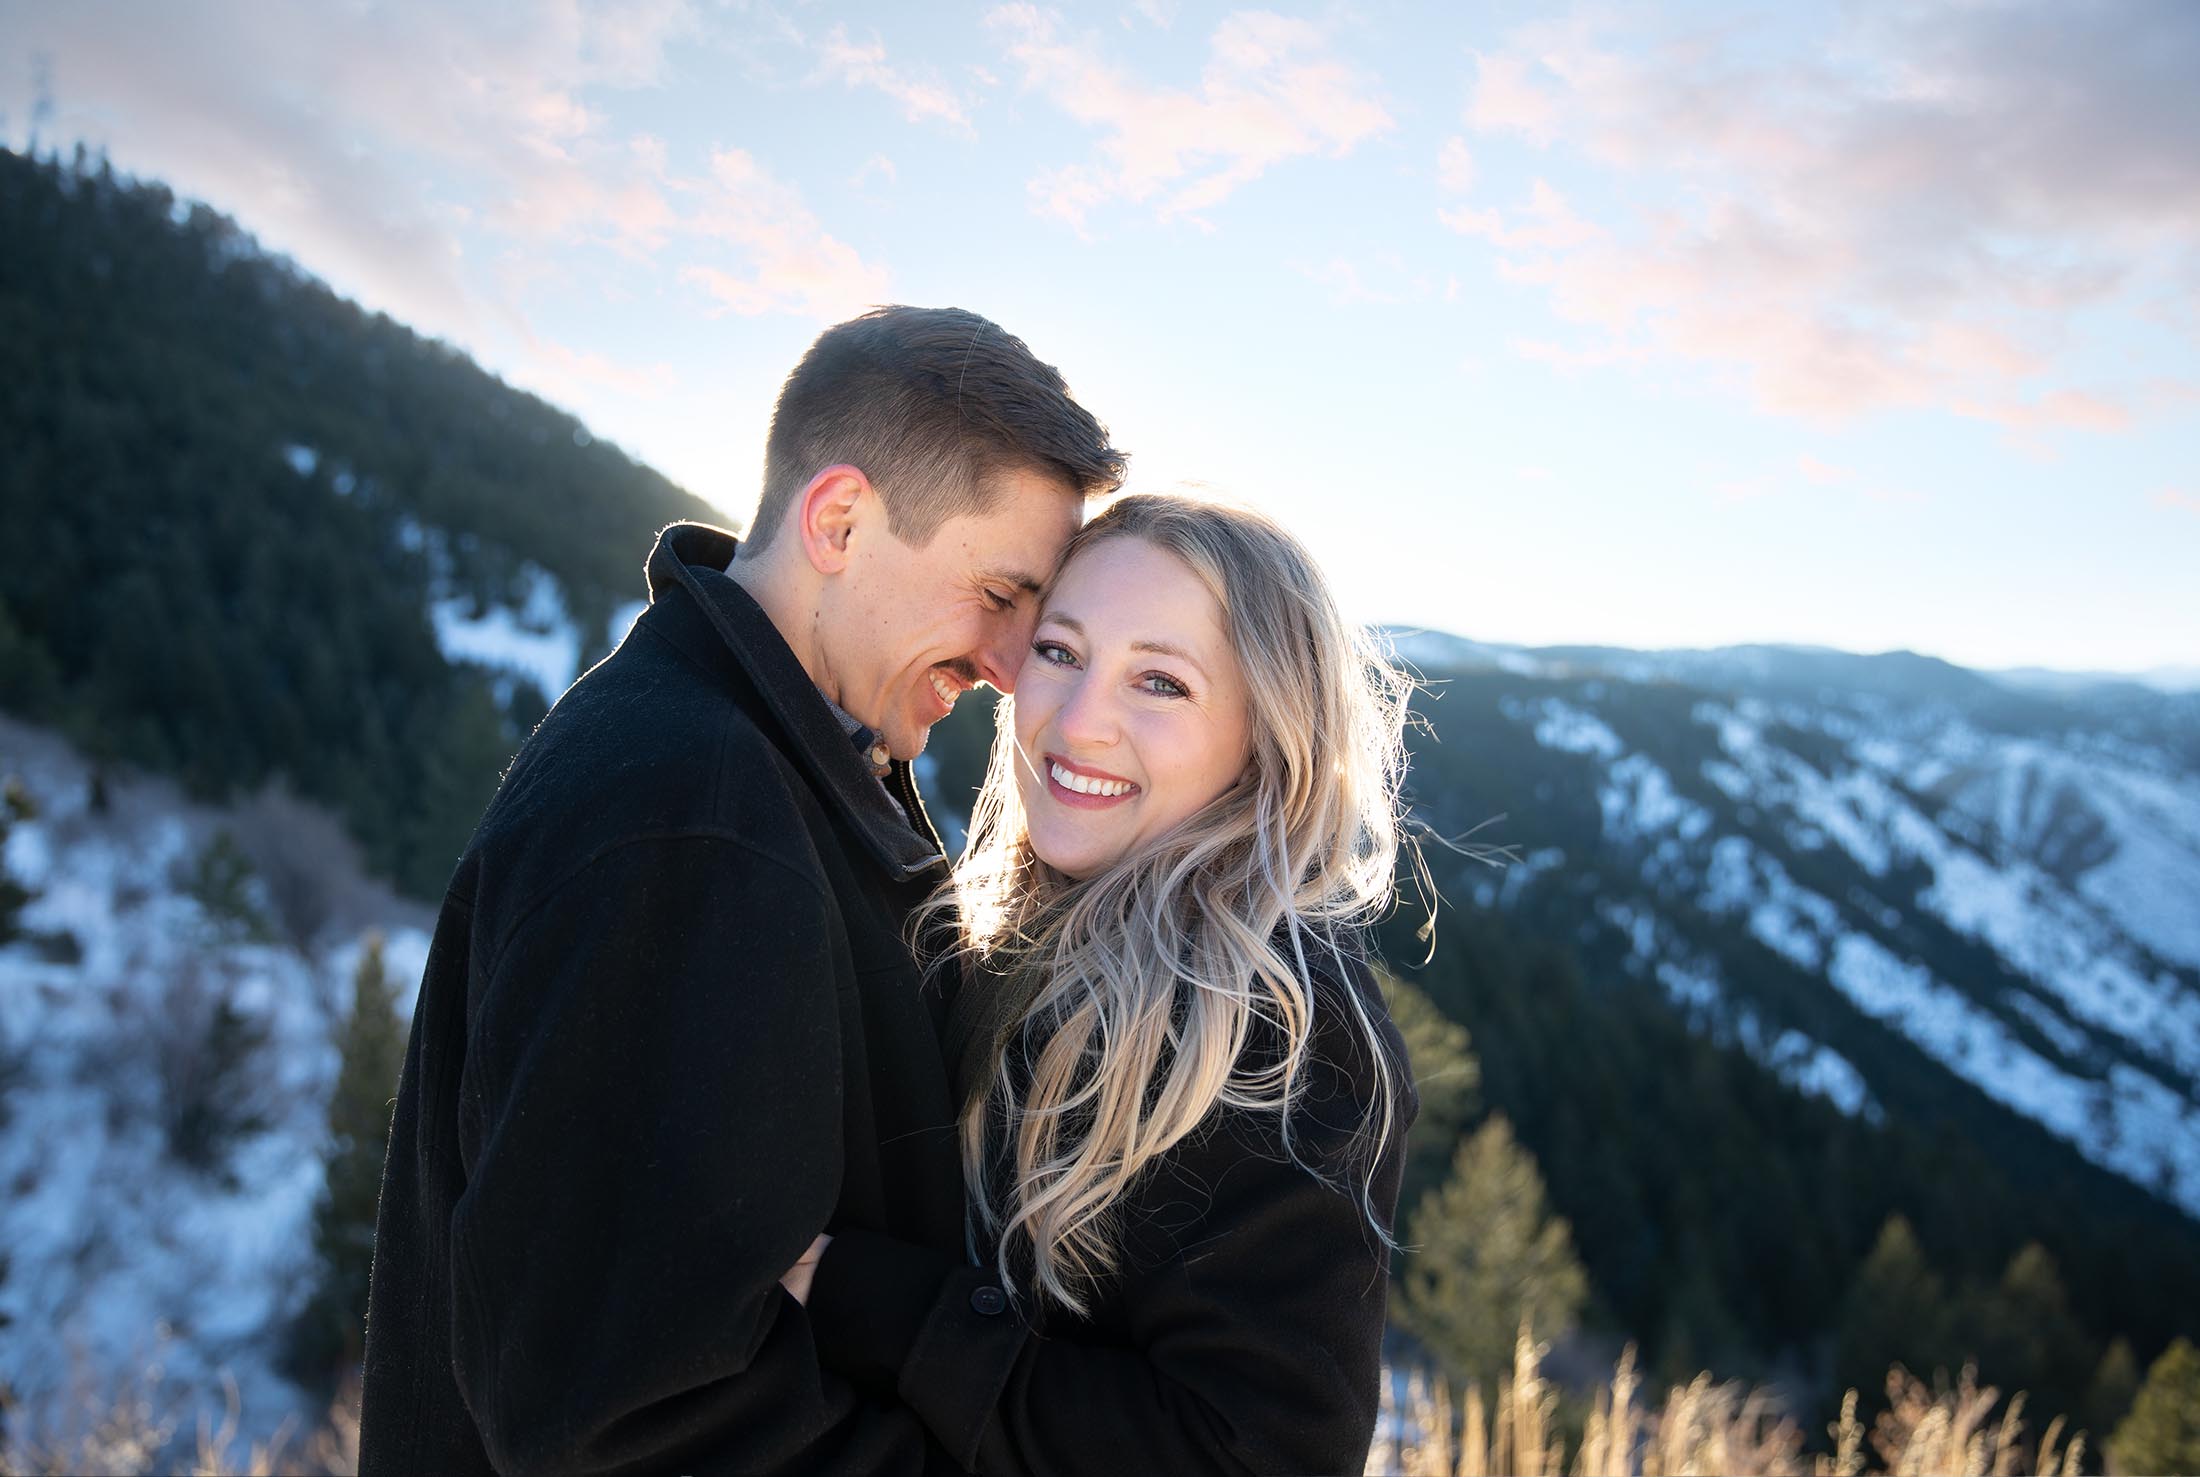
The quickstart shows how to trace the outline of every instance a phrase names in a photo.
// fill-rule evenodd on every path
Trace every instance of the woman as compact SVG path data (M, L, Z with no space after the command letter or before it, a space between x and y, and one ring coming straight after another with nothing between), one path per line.
M921 1330L882 1338L911 1283L938 1276L919 1251L867 1234L837 1238L788 1281L808 1301L822 1361L914 1409L963 1463L985 1472L1358 1471L1374 1424L1388 1253L1404 1135L1416 1107L1403 1051L1367 965L1358 931L1391 895L1407 684L1340 615L1303 547L1261 515L1172 497L1124 498L1075 536L1049 591L976 808L970 845L928 918L961 967L949 1020L974 1254L995 1270L1031 1331L1004 1371L924 1369ZM962 1442L974 1389L992 1406L972 1449Z

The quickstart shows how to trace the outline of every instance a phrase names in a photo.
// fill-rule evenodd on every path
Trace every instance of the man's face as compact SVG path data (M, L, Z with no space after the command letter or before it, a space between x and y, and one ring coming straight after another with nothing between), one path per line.
M894 758L908 760L922 751L931 726L947 715L959 695L981 681L1010 692L1029 642L1040 590L1082 516L1082 499L1064 483L1037 471L1009 471L991 478L992 508L945 521L922 548L906 544L887 527L883 505L869 492L848 545L848 566L831 579L820 615L819 656L830 679L826 688L848 713L880 733Z

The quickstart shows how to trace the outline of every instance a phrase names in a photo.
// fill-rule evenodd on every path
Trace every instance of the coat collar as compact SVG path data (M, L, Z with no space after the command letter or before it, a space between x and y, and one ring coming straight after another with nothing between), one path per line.
M732 533L705 524L681 521L664 528L648 561L647 576L652 605L676 587L687 593L738 662L790 739L794 757L807 771L818 789L864 839L875 858L898 880L913 880L945 862L943 848L923 806L907 761L893 760L882 784L853 745L824 697L765 612L742 586L724 573L738 546ZM909 814L902 815L887 791L904 798Z

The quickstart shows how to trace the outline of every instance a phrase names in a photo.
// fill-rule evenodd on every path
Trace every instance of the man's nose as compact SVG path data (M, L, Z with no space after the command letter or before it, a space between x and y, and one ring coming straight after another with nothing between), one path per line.
M1029 647L1037 613L1035 609L1026 610L1020 605L1006 614L976 657L980 679L1004 694L1013 693L1016 678Z

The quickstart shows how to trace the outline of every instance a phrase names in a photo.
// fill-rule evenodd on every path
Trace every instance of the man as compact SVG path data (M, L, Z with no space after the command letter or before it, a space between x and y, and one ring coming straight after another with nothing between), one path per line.
M763 495L748 543L693 523L666 529L648 563L652 604L619 650L569 690L521 750L459 864L440 915L413 1024L386 1164L369 1307L361 1445L362 1472L594 1471L914 1472L950 1470L976 1449L978 1408L960 1453L940 1447L888 1391L857 1389L819 1363L819 1338L846 1349L885 1334L936 1370L1005 1368L1024 1336L985 1272L959 1265L943 1284L852 1272L840 1285L901 1288L879 1306L805 1307L796 1299L816 1235L840 1233L849 1267L893 1244L962 1254L962 1191L936 992L924 992L901 932L908 910L944 877L944 860L908 770L932 726L977 682L1009 690L1031 632L1036 594L1089 497L1119 485L1125 459L1024 344L967 311L884 308L822 334L781 390L768 443Z

